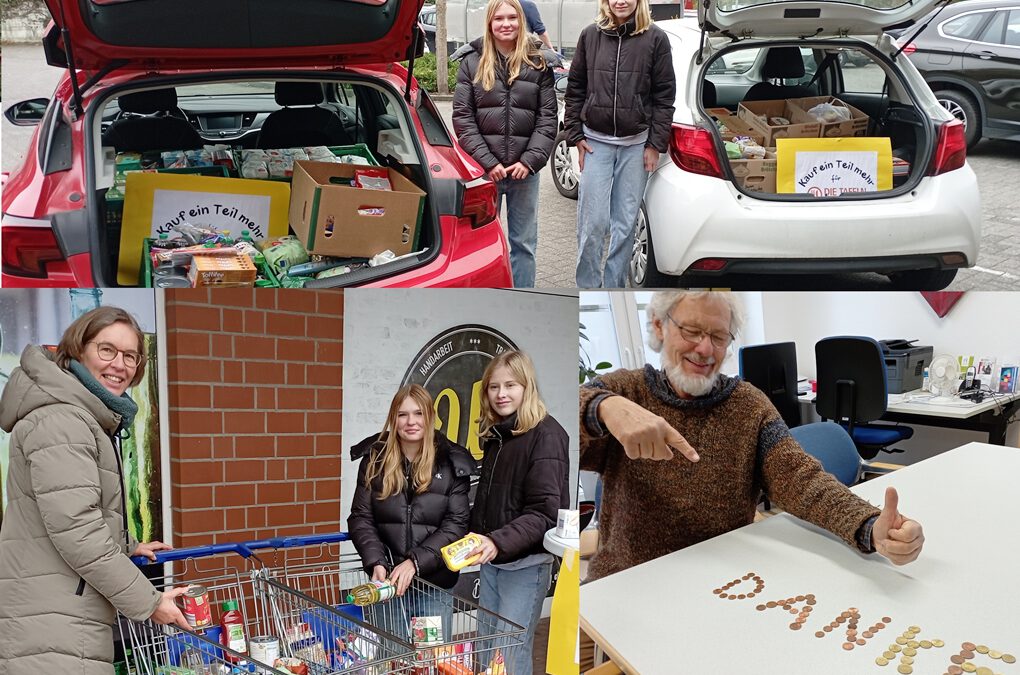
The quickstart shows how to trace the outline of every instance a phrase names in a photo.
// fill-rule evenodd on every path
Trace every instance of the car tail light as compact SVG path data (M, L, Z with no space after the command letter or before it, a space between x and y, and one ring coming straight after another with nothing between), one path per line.
M462 207L459 222L463 225L476 228L486 225L497 218L497 189L495 183L485 178L479 178L465 184Z
M708 130L695 126L673 123L670 140L669 153L672 160L679 168L689 172L723 179L723 172L716 149L713 136Z
M46 278L49 272L70 273L70 269L58 244L53 231L48 225L44 227L16 227L4 226L2 234L2 262L3 272L8 275L35 278Z
M964 124L960 120L955 119L939 126L937 144L932 162L929 168L928 175L935 176L963 167L966 159L966 141Z
M705 258L697 261L690 266L689 271L712 272L717 272L723 270L727 266L728 262L726 259L718 258Z
M908 55L912 54L916 51L916 47L914 43L906 43L906 46L902 48L902 53Z

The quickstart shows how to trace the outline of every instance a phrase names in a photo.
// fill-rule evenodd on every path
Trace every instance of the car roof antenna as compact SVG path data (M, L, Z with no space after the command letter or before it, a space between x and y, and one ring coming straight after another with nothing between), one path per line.
M83 108L81 91L79 87L71 42L64 11L64 0L58 0L58 5L60 14L61 30L60 29L73 95L73 109L75 114L79 116L83 114Z
M906 47L912 43L928 26L938 15L938 14L950 4L950 0L945 0L939 3L938 9L932 13L929 17L920 27L920 28L907 39L903 41L900 47L893 53L891 57L893 61L904 51Z

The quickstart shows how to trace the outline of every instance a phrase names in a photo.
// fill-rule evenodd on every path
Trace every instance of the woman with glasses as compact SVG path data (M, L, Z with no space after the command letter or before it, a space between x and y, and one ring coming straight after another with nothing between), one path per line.
M34 675L44 672L113 675L113 626L118 610L130 619L189 627L173 599L188 589L184 587L159 593L127 556L142 555L154 560L156 551L171 548L160 542L138 543L128 532L119 445L138 409L125 390L141 381L145 367L142 332L133 318L121 308L101 307L84 314L68 327L54 353L34 345L25 349L0 398L0 428L9 433L8 505L0 532L0 660L9 675Z

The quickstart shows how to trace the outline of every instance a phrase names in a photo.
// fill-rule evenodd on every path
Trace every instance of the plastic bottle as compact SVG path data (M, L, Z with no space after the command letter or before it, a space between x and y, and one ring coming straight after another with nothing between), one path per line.
M238 608L237 600L228 600L221 603L221 615L220 619L221 631L220 642L225 646L239 653L248 654L248 648L244 619ZM231 663L244 663L237 657L224 653L224 658Z
M359 606L365 606L387 600L395 596L396 588L390 581L371 581L353 588L347 596L347 603L351 603Z

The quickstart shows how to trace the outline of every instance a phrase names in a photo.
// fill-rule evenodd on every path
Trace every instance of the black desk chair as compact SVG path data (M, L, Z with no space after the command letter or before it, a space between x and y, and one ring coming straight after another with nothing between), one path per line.
M913 436L913 429L906 426L869 423L880 418L887 408L886 367L879 342L867 337L840 336L821 339L815 346L817 378L816 410L823 420L832 419L846 428L863 459L871 460L881 452L898 452L888 446Z
M796 348L794 342L783 342L741 347L738 354L739 364L739 373L742 378L765 393L781 415L789 428L801 425L801 417L797 391L797 371Z

